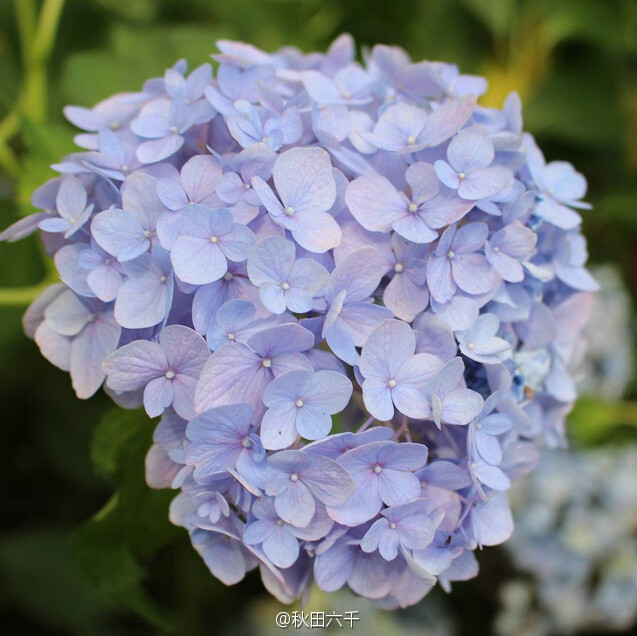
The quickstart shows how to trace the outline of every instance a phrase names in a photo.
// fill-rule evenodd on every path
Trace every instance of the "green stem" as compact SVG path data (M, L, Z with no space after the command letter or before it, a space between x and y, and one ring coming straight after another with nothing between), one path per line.
M33 45L33 59L41 63L47 59L52 49L59 24L60 19L65 0L45 0L37 25Z
M17 179L20 174L20 166L18 158L8 144L0 140L0 166L7 175Z
M65 0L45 0L36 24L31 45L25 55L25 82L21 102L21 107L25 114L38 123L46 118L48 89L47 84L47 67L46 63L53 47L61 15Z
M28 305L47 287L51 284L57 282L57 280L47 277L42 281L32 286L18 287L11 288L11 287L0 288L0 307L22 307Z
M30 53L30 49L32 45L36 21L36 10L34 0L14 0L14 8L19 34L22 57L24 60Z

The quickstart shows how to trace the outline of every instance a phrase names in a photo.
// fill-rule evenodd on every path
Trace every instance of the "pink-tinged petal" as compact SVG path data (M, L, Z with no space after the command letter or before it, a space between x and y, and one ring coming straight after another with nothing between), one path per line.
M416 353L428 353L436 356L445 363L456 355L457 349L456 341L452 330L439 318L430 312L426 312L417 317L413 325L416 335Z
M440 229L458 221L466 215L474 207L474 202L464 200L458 197L455 191L445 187L444 186L437 195L423 204L420 209L419 215L423 218L429 227L435 229Z
M98 245L108 253L118 258L120 262L131 260L147 251L151 244L150 239L145 233L146 231L137 218L130 213L123 210L113 209L99 213L95 216L91 224L91 231Z
M454 279L459 288L465 292L473 295L487 293L493 290L498 283L498 278L489 265L485 257L480 254L468 254L458 255L451 259L451 267Z
M167 408L172 404L174 395L172 382L163 375L150 381L144 390L144 396L143 398L145 410L150 417L157 417Z
M357 548L344 543L340 544L337 543L321 554L317 554L314 565L314 574L317 586L325 592L334 592L342 588L350 577L355 565Z
M355 250L340 262L331 274L325 297L332 302L337 294L345 290L347 301L351 303L365 300L372 295L378 286L386 270L380 253L374 248L368 246Z
M286 402L293 403L302 396L311 381L313 376L313 372L303 369L299 369L286 372L271 381L263 395L263 401L266 406L271 407L280 402Z
M139 389L155 378L164 375L169 366L164 351L158 343L142 340L136 340L120 348L108 356L102 363L102 369L108 376L107 385L115 391L120 392Z
M83 400L91 396L100 388L105 376L102 365L105 358L114 352L119 342L121 332L121 328L115 321L111 312L103 312L84 328L80 334L74 338L71 347L71 356L70 373L76 394Z
M413 355L415 348L415 336L409 325L404 322L396 320L386 320L377 327L370 335L363 348L360 359L359 368L363 376L387 382L395 377L408 359Z
M397 273L387 286L383 294L383 303L393 312L396 317L409 322L413 321L415 317L427 307L429 300L428 290L423 286L418 286L404 273Z
M45 321L39 325L34 334L34 339L42 354L50 363L64 371L69 371L71 362L71 348L72 338L60 335Z
M280 154L275 161L272 173L275 187L285 206L294 208L295 212L310 214L316 214L325 212L331 208L336 197L336 186L332 172L332 168L329 154L321 148L294 148Z
M184 282L196 285L202 285L214 282L222 278L227 271L227 261L219 245L207 239L190 236L180 236L173 245L171 251L171 258L176 276Z
M582 221L581 215L568 207L549 199L541 201L536 205L533 213L559 228L567 231L578 227Z
M427 146L434 147L445 141L461 128L462 126L470 117L476 102L476 98L473 94L456 99L449 100L440 106L427 117L425 128L423 134Z
M284 207L278 199L268 184L259 176L254 176L251 182L253 188L261 203L271 215L274 220L278 222L284 215Z
M460 179L456 171L444 160L437 160L434 164L435 171L437 176L444 185L452 189L457 190L460 183Z
M363 398L366 410L375 418L380 421L389 421L393 416L394 412L394 408L392 400L392 390L387 386L387 381L383 382L375 379L366 379L363 383Z
M250 255L247 266L250 279L256 286L261 286L267 283L273 283L280 284L287 281L295 261L296 252L294 243L280 237L267 237L257 243Z
M448 159L451 165L457 173L462 173L469 174L487 168L493 161L495 154L493 144L490 139L488 129L483 126L473 126L463 130L456 135L449 145L447 152Z
M210 155L196 155L188 160L183 166L181 170L181 181L190 201L194 203L198 203L205 204L216 201L216 189L218 184L222 177L222 170L220 165L216 158Z
M299 556L299 546L298 541L287 529L277 525L263 543L263 549L265 554L275 566L282 568L287 568L293 565Z
M509 169L501 166L495 166L474 172L459 181L458 194L461 198L468 200L477 200L489 197L494 195L509 187L513 182L513 174Z
M393 506L406 503L418 497L421 490L420 482L414 474L400 470L396 470L384 468L378 475L378 490L381 498L386 505Z
M293 402L276 402L267 410L261 422L260 435L264 448L271 450L279 450L287 448L293 444L297 437L296 419L298 409Z
M330 414L334 414L343 410L348 404L352 394L353 388L351 381L343 374L332 370L322 370L315 373L309 385L303 392L303 399L306 404L318 407L324 412Z
M411 189L411 197L413 201L419 204L431 199L439 193L441 187L433 165L422 162L418 162L409 166L405 174L405 178Z
M507 496L503 493L493 493L485 504L474 508L471 513L471 521L476 539L479 545L489 546L501 544L511 536L514 527L513 520L509 505Z
M454 331L469 329L475 322L479 314L479 306L477 302L467 296L456 294L447 304L439 304L434 300L431 301L433 312Z
M298 408L293 403L292 407L297 409L296 418L296 429L301 436L306 439L313 440L321 439L328 435L332 426L332 418L320 407L315 407L308 405Z
M370 470L368 476L364 480L357 484L357 487L353 494L343 503L337 507L329 506L327 508L328 515L335 521L342 525L355 527L363 523L376 517L382 506L382 501L378 492L378 481L375 475Z
M346 203L351 213L361 226L370 231L388 232L394 223L407 214L409 203L405 195L397 191L395 187L386 179L379 175L365 175L354 180L348 185L345 196Z
M496 251L488 241L485 247L485 256L492 267L506 282L521 282L524 278L524 271L521 263L517 260L502 251Z
M392 227L399 235L408 240L420 244L427 244L433 242L438 236L438 232L430 228L427 223L425 215L417 213L410 213L393 222Z
M98 298L104 302L110 302L116 299L118 293L123 281L122 276L115 268L109 265L103 265L97 267L89 272L87 276L87 284L96 296Z
M150 114L139 117L131 122L131 129L135 134L145 138L159 138L169 134L170 132L170 128L166 119L160 115L156 114Z
M226 258L235 262L241 262L246 260L255 243L255 236L251 230L241 225L235 224L231 231L219 238L219 245Z
M418 470L424 466L428 457L428 448L423 444L407 442L401 444L386 442L377 444L378 453L377 456L378 463L397 471L413 471Z
M261 396L271 377L261 363L261 359L248 347L239 343L232 343L224 346L210 356L202 371L195 393L195 408L200 413L214 407L227 404L247 403L256 408L262 408L261 401Z
M446 303L453 297L457 289L452 270L450 260L447 256L436 256L432 254L429 258L427 266L427 286L432 297L439 303Z
M310 70L301 73L301 79L306 90L312 99L319 104L339 103L343 101L343 96L337 88L332 80L321 73L317 71Z
M306 486L299 481L290 481L289 487L282 493L276 496L275 503L275 508L278 515L286 522L299 527L305 527L309 525L315 513L316 505L314 498Z
M330 214L324 213L319 214L304 214L293 217L289 227L295 240L304 248L311 252L318 253L323 253L335 247L340 243L341 237L341 231L340 227L334 218Z
M163 321L168 314L172 300L172 282L162 282L158 278L141 276L127 280L120 289L115 305L115 317L119 324L125 328L134 329L150 327L158 324Z
M83 302L71 291L67 290L54 299L51 303L44 311L44 316L48 324L58 333L65 336L74 336L87 326L92 318L91 312Z
M443 401L442 414L442 421L449 424L458 425L464 425L468 423L479 415L484 405L484 400L478 393L469 389L460 388L450 391Z
M154 139L142 142L137 149L137 157L141 162L146 164L158 162L171 156L181 148L184 142L183 136L176 134L170 134L159 139Z
M44 212L43 212L30 215L17 221L0 233L0 241L14 242L22 239L36 231L43 220L48 218L52 215Z

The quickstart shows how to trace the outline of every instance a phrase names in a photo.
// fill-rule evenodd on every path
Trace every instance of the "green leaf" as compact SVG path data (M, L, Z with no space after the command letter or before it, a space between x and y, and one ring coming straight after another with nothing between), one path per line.
M67 532L63 529L42 527L35 529L27 529L4 537L0 549L0 564L4 577L12 583L3 589L4 602L9 601L21 608L40 623L59 629L65 633L86 636L100 633L97 624L113 606L88 585L72 556Z
M164 613L156 605L144 587L145 570L142 563L180 534L169 522L167 515L172 492L151 490L146 484L144 477L144 457L152 441L153 424L142 411L126 411L115 409L104 417L95 430L92 448L92 456L96 472L110 481L117 487L108 504L74 534L74 552L83 571L105 595L163 630L171 630L171 625Z
M30 203L31 195L36 188L49 179L59 175L50 168L51 164L60 162L64 156L72 152L77 152L78 148L73 144L73 133L70 126L62 123L49 122L44 124L34 122L26 118L22 118L21 129L27 152L23 155L17 198L22 214L26 215L35 212Z
M483 25L497 37L503 37L507 35L512 22L518 13L518 9L516 0L463 0L462 4L464 4Z
M525 127L531 132L545 139L571 143L580 147L617 148L622 142L622 124L618 106L618 90L613 78L605 64L595 56L589 56L586 61L580 60L576 68L572 63L563 62L552 74L524 108Z
M623 401L613 402L587 397L582 397L576 403L574 409L569 417L569 436L575 440L579 445L592 446L623 438L627 435L634 439L637 435L637 402Z
M67 59L62 74L62 87L65 103L90 106L116 92L140 90L146 79L163 75L165 68L172 66L179 58L186 58L191 68L210 60L209 55L213 52L216 36L221 36L221 32L215 33L214 28L201 28L193 26L184 26L144 28L134 28L120 25L113 28L107 49L76 53ZM231 37L233 33L229 31L223 35Z

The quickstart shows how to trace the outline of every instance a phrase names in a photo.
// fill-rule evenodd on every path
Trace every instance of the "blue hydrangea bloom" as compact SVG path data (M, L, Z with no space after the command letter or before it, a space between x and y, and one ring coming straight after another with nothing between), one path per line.
M445 589L478 573L474 550L506 541L514 529L506 490L538 463L538 446L564 443L564 420L577 394L573 378L596 282L586 268L587 246L580 228L587 182L569 163L547 160L523 127L520 98L510 94L500 110L477 105L487 82L442 62L412 61L403 49L378 44L358 61L352 37L343 34L323 53L306 54L289 47L270 53L240 42L219 41L216 74L208 63L188 73L184 59L134 93L119 93L92 107L67 106L64 114L81 131L75 138L80 149L53 166L61 175L40 186L30 198L36 212L1 232L0 241L16 241L38 230L61 279L34 301L24 317L25 331L51 363L68 372L78 397L87 399L101 387L123 408L144 407L151 417L161 416L145 463L148 486L176 489L169 519L187 530L194 547L214 576L230 586L258 567L266 589L286 604L305 596L313 581L327 593L345 586L388 609L415 604L438 583Z

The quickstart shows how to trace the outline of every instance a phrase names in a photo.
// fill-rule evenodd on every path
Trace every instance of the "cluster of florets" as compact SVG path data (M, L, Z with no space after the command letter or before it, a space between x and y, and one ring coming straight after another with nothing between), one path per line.
M135 93L117 94L92 108L66 107L67 119L85 131L75 139L85 150L54 166L62 174L33 193L33 204L42 211L10 227L2 237L11 241L39 229L63 282L50 288L28 311L25 324L46 358L69 373L78 397L89 398L102 384L117 403L127 407L143 405L150 417L162 416L146 464L150 486L179 488L170 519L185 527L213 574L229 585L258 565L267 588L284 602L302 596L313 580L326 592L345 586L388 607L405 606L420 600L438 580L444 586L476 575L475 547L503 543L513 530L506 489L537 463L536 439L558 445L575 391L568 369L596 284L584 267L587 256L577 208L584 208L585 180L569 163L545 161L530 135L523 133L519 98L512 93L501 111L476 105L487 83L445 63L412 63L402 49L377 45L357 64L352 38L341 35L324 55L286 48L270 55L244 43L220 41L216 79L207 63L188 74L182 61Z
M507 545L513 562L524 572L533 576L530 582L521 578L512 580L503 588L504 606L499 618L503 634L520 633L526 630L536 634L553 633L571 634L597 630L604 632L630 630L637 616L637 459L637 447L632 445L622 448L615 447L545 454L536 473L524 483L518 484L513 497L517 525L515 535Z

